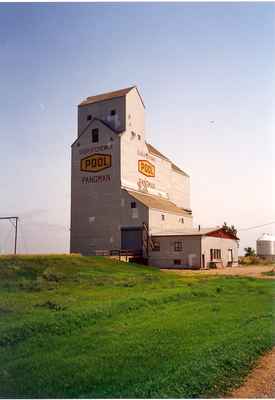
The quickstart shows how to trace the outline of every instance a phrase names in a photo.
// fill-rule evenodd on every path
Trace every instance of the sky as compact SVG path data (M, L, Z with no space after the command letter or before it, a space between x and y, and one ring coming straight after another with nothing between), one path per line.
M88 96L137 84L146 106L146 134L149 141L191 176L191 203L195 223L205 227L220 225L225 221L239 228L240 254L247 245L255 248L256 239L264 232L275 234L275 224L247 231L247 228L275 221L274 104L275 100L275 3L74 3L0 4L0 216L15 215L20 216L18 251L24 253L69 252L70 202L70 146L77 136L77 104ZM13 228L9 221L1 221L0 226L0 253L12 252Z

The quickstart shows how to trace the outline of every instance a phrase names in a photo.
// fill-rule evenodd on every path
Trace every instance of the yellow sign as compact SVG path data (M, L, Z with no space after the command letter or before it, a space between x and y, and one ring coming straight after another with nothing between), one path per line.
M140 172L144 175L148 177L155 177L155 166L148 161L146 160L138 160L138 168L139 172Z
M112 156L109 154L94 154L81 159L80 165L80 169L81 171L90 172L99 172L103 170L111 167L112 163Z

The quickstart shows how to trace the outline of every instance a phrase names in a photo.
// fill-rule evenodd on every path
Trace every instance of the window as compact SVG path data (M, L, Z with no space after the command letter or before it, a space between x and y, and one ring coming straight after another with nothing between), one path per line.
M141 140L141 136L142 135L138 134L138 140Z
M179 259L175 259L174 261L174 265L180 265L181 264L181 260Z
M213 259L221 259L221 249L210 249L210 260L213 261Z
M183 224L184 222L184 218L181 218L180 217L179 222Z
M153 242L152 251L160 251L160 241L156 239L153 239L152 242Z
M162 221L166 220L165 219L165 215L163 213L161 216Z
M92 119L92 115L88 115L87 117L87 121L93 120Z
M131 202L131 207L132 209L136 208L136 202Z
M175 242L174 243L174 251L181 251L182 253L183 249L183 241L177 241Z
M98 128L94 128L96 129L92 129L92 142L95 143L99 141L99 135Z
M111 116L115 116L116 114L116 110L114 109L110 111L110 114Z

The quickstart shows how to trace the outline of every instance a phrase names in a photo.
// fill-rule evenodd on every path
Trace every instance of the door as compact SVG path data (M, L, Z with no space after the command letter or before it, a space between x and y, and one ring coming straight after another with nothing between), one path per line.
M228 249L228 264L229 266L232 265L233 261L233 251L232 249Z
M202 268L205 268L205 256L206 255L202 254Z
M136 228L121 228L121 249L126 250L134 250L141 251L142 249L142 228L138 227L134 227Z

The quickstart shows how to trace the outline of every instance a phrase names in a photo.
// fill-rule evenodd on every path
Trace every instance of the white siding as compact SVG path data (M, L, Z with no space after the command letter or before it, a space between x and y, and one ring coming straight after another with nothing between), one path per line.
M179 207L187 209L191 209L190 202L190 178L172 170L171 174L170 183L169 194L170 192L170 200L175 203Z
M120 132L125 130L125 97L112 98L114 99L102 101L83 106L78 106L78 137L82 132L86 128L90 121L87 120L87 116L90 115L94 118L97 118L105 122L116 130ZM112 117L110 113L114 108L116 111L116 115Z
M149 219L150 233L155 234L168 231L180 231L188 228L192 228L192 217L173 214L158 210L150 209L149 212ZM182 217L185 223L181 223L181 219ZM162 215L164 215L165 220L162 220Z
M172 169L171 162L158 156L149 153L145 140L145 109L136 88L128 92L125 96L102 101L88 105L78 107L78 140L72 145L72 179L71 202L71 251L80 252L88 254L91 249L99 250L118 249L121 243L120 230L122 226L141 226L143 222L147 222L151 233L166 231L177 231L192 227L192 216L184 216L151 209L139 204L137 209L133 210L129 208L130 198L122 189L131 189L160 196L173 202L180 208L190 209L189 178ZM112 166L102 171L92 173L80 171L80 159L98 153L112 155ZM148 160L155 168L155 177L147 177L138 170L138 160ZM99 128L99 143L91 143L91 133L94 128ZM97 183L96 180L106 175L110 178L103 183ZM87 120L88 114L104 122ZM113 119L109 113L115 108L116 115ZM165 214L165 221L161 219L161 214ZM90 182L83 183L83 177ZM180 222L184 217L184 225ZM112 128L121 133L116 133Z
M149 265L156 266L162 268L200 268L201 240L201 236L155 236L154 239L159 240L160 244L160 251L150 251L149 256ZM175 251L175 242L183 241L183 251ZM173 260L180 260L180 265L175 265Z
M202 252L205 256L205 260L206 266L209 264L210 260L210 249L220 249L222 258L220 267L221 266L226 267L229 260L229 249L232 249L233 255L233 265L238 265L238 245L236 240L221 238L212 237L208 236L204 236L202 239Z

